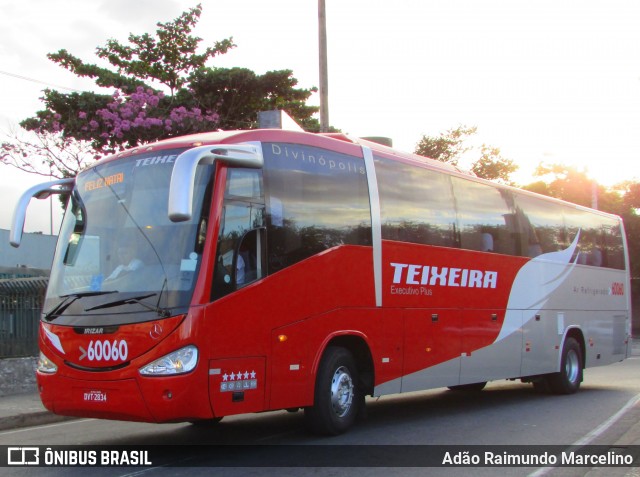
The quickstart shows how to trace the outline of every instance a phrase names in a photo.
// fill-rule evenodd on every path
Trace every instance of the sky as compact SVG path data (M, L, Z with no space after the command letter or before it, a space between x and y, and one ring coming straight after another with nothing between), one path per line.
M578 168L605 186L640 177L640 5L637 0L536 0L326 0L327 17L330 124L353 136L390 136L396 148L412 152L423 135L435 136L458 125L475 126L479 129L470 145L484 144L499 147L503 157L514 160L521 168L513 178L522 185L531 182L534 169L540 162L567 164ZM61 90L100 91L90 80L80 79L48 60L45 54L64 49L90 63L98 62L94 49L113 37L124 44L129 33L155 32L157 21L168 22L195 5L197 0L0 0L0 137L16 129L18 123L43 107L39 99L45 87ZM206 45L231 36L238 47L212 61L211 66L248 68L258 73L290 68L303 89L318 85L318 2L314 0L201 0L203 12L195 32ZM43 181L0 164L0 228L9 228L12 209L20 193L29 185ZM53 222L47 202L30 209L25 230L49 233L59 227L58 205L54 204ZM309 103L320 104L316 94Z

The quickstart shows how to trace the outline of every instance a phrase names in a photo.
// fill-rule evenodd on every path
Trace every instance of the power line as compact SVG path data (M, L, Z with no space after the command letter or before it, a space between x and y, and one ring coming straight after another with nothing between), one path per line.
M22 80L40 84L52 87L80 93L83 91L72 88L56 85L43 81L28 77L21 75L0 70L0 74L16 78Z

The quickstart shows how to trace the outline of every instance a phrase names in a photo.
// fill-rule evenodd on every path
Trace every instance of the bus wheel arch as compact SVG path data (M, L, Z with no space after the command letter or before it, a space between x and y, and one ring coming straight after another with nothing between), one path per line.
M586 350L584 338L581 330L577 328L573 328L568 331L563 342L560 355L560 368L558 372L542 376L540 380L534 382L534 386L537 390L549 392L555 394L572 394L577 392L583 380L583 371L585 367L586 357Z
M569 329L565 338L565 342L570 337L576 340L579 346L582 359L582 369L584 370L586 367L586 353L587 351L585 339L582 330L579 328L572 328Z
M368 345L363 338L352 335L341 335L330 340L324 348L316 367L313 405L305 408L305 420L308 428L314 433L328 435L337 435L343 433L354 424L357 419L363 417L365 412L365 395L373 393L374 379L373 363Z

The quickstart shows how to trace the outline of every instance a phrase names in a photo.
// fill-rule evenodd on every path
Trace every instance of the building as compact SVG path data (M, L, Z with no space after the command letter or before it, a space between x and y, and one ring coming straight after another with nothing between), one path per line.
M24 234L22 244L19 248L12 247L9 242L9 231L0 229L0 358L9 358L25 356L34 356L37 352L37 337L39 317L56 244L57 236L38 234Z
M9 242L9 237L10 233L8 230L0 229L0 279L13 278L21 278L35 276L48 276L52 262L56 244L57 236L29 233L24 234L22 243L19 248L12 247Z

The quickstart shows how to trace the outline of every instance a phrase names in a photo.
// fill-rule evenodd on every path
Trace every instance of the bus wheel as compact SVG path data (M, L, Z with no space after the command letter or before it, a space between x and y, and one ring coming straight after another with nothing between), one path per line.
M559 372L548 375L547 382L550 392L557 394L571 394L576 392L579 388L583 378L583 359L581 347L574 337L567 338L563 347L561 362L561 367Z
M361 392L358 385L358 371L350 351L340 347L328 347L324 354L318 371L315 388L314 405L305 409L305 419L308 429L315 433L327 435L337 435L346 431L355 421L363 401L360 397Z
M479 392L483 390L487 383L488 382L480 382L476 383L461 385L449 386L448 389L452 391L463 392Z

